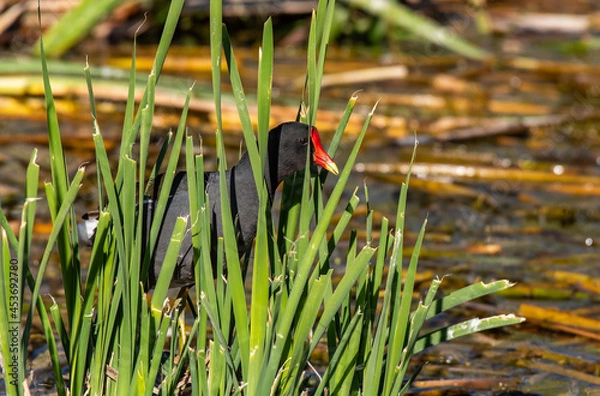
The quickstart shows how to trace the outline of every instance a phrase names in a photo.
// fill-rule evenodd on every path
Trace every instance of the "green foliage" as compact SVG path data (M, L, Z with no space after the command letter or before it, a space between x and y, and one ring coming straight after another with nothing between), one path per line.
M61 55L85 36L104 18L113 11L116 7L122 3L120 0L109 0L105 1L87 0L83 0L81 3L74 7L61 17L59 21L51 27L45 35L46 47L46 56L51 57L57 57Z
M135 48L130 73L130 93L126 108L119 159L115 169L109 161L95 113L93 86L88 69L86 73L90 93L98 171L99 221L89 264L80 261L73 208L84 170L80 168L71 181L68 177L45 57L41 46L53 180L44 185L53 225L35 280L27 268L37 198L38 170L35 151L28 168L25 202L18 239L0 210L0 254L4 264L0 282L0 351L3 355L5 379L12 372L6 363L16 361L15 381L5 381L9 395L23 395L27 350L34 312L38 311L49 347L58 394L152 394L157 387L162 394L175 394L184 372L188 371L193 394L298 395L306 389L306 371L313 352L320 342L327 342L329 362L314 394L398 394L407 390L418 371L407 379L409 358L429 346L481 330L521 322L520 318L508 315L468 321L423 333L427 319L457 305L511 286L507 281L472 285L441 298L436 295L441 280L434 280L425 298L415 305L413 295L418 259L426 226L424 222L403 277L403 243L405 211L410 171L402 187L393 231L384 217L377 242L373 238L373 213L370 209L365 221L366 241L361 241L347 227L360 200L356 189L347 201L341 200L373 113L368 114L328 198L322 192L327 172L295 174L285 181L279 221L274 225L263 175L269 119L274 51L271 20L265 22L259 58L258 135L256 139L228 32L222 27L220 2L211 2L211 41L213 93L216 107L218 170L223 177L226 167L221 122L221 57L224 53L259 196L258 231L251 264L252 286L249 300L246 296L246 264L238 256L234 229L224 176L220 186L224 233L214 274L210 261L209 201L205 192L203 156L191 136L184 137L190 90L175 134L170 134L148 181L145 177L149 164L147 156L154 108L154 92L184 0L174 0L171 8L143 98L136 108L133 93L136 85ZM165 171L154 214L160 219L164 213L182 146L185 150L196 282L196 303L191 327L183 327L184 311L164 303L183 235L187 232L187 219L178 218L152 298L147 298L143 285L149 270L151 252L157 241L159 222L153 222L147 248L142 250L143 203L150 183L164 167ZM336 2L322 0L313 16L308 49L306 85L299 118L312 125L316 121L321 81ZM40 299L39 290L50 255L57 244L66 298L66 315L55 302L48 309ZM11 315L22 316L25 290L26 279L37 310L29 309L20 342L14 344L11 337ZM328 152L334 156L357 98L350 98ZM332 282L332 255L347 256L345 271L340 280ZM63 381L56 337L66 354L70 382ZM341 251L340 238L350 232L348 251ZM133 155L133 145L138 143L140 155ZM339 208L345 208L336 221L333 216ZM87 277L81 277L83 265L88 265ZM383 275L386 264L390 267L385 282ZM222 254L228 264L224 276Z
M348 16L340 21L339 18L336 28L337 33L357 33L374 43L381 43L384 35L393 40L393 36L399 35L399 30L409 33L424 42L435 44L472 59L482 60L489 56L487 52L456 35L449 29L442 26L436 22L411 10L396 0L382 0L378 1L360 0L343 0L350 8L343 10L344 14L350 14L354 8L360 10L367 15L357 19L357 23L350 25L345 22ZM482 25L485 15L482 11L477 16ZM481 26L480 31L487 29Z

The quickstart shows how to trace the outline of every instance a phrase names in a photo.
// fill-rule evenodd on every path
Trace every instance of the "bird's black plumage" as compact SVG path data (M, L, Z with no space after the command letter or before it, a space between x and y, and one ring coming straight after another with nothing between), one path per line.
M268 149L264 174L270 201L272 199L278 186L286 177L305 168L308 148L313 154L318 153L322 156L324 151L320 145L316 129L309 134L308 126L297 122L290 122L279 125L268 133ZM237 237L238 253L240 257L250 248L256 235L259 201L255 182L248 154L242 156L239 162L226 172L227 183L231 210ZM149 275L149 285L154 285L162 267L164 258L177 217L189 215L189 203L187 177L186 172L178 172L173 183L164 218L161 225ZM211 222L211 256L214 262L216 256L217 238L223 236L221 216L219 182L220 176L218 172L207 172L204 177L205 189L207 195ZM171 285L172 287L188 285L194 283L194 270L191 235L188 231L183 241ZM314 158L317 163L337 173L334 162L325 153L326 159ZM160 182L155 190L157 194Z
M288 176L305 168L307 152L310 148L313 161L333 173L337 174L337 168L334 162L326 153L321 145L317 130L299 122L286 122L269 131L268 140L268 149L264 172L267 189L271 201L279 184ZM259 201L249 157L247 153L242 156L239 162L225 173L230 202L230 207L237 237L238 252L240 257L250 248L256 235ZM159 275L177 218L190 215L187 176L186 172L179 172L175 175L164 216L161 221L157 242L152 256L147 285L153 288ZM216 257L217 238L223 235L221 216L219 182L220 176L218 172L207 172L204 176L205 190L207 195L211 221L211 256L214 264ZM191 232L187 232L182 243L170 287L188 286L194 283L194 270ZM147 212L145 228L147 237L151 222L160 221L154 217L153 201L149 200L144 210ZM161 187L162 176L156 180L152 196L157 197ZM188 216L188 227L191 220Z

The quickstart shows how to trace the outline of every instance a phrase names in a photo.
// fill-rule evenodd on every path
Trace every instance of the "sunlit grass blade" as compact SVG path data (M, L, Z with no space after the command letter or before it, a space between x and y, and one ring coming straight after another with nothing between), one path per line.
M249 346L251 351L249 358L248 387L248 394L251 395L255 394L256 389L261 372L263 368L266 344L266 333L270 323L268 316L269 300L269 235L267 223L266 212L268 210L267 199L263 199L259 201L260 206L258 218L257 233L254 256L252 283L250 334Z
M501 291L514 286L514 283L507 280L499 280L488 283L480 282L466 286L458 290L454 291L440 299L434 301L434 303L428 313L427 317L428 319L440 313L448 310L463 303L491 294Z
M179 380L184 373L188 370L192 370L190 359L196 352L197 348L200 354L201 352L194 337L195 334L198 334L198 329L206 319L198 316L194 321L187 335L186 343L182 345L182 342L179 342L179 361L169 377L164 378L168 385L168 389L175 389L179 384ZM180 330L188 326L184 323L185 317L185 313L184 306L182 301L181 309L177 307L175 316L171 321L172 328L171 333L176 333L178 329ZM175 338L173 336L171 349L174 350ZM173 351L171 354L173 360L175 360L177 356ZM175 325L179 326L176 330Z
M18 249L19 242L15 234L12 230L11 226L4 212L1 207L1 201L0 203L0 226L6 234L7 239L10 247L17 251Z
M511 314L506 315L497 315L482 319L476 318L472 319L436 330L422 337L415 343L414 348L415 353L419 352L430 346L436 345L442 342L451 340L460 337L482 331L515 324L522 323L525 319Z
M362 312L355 312L343 335L340 339L335 351L329 361L322 378L314 394L315 396L319 396L323 394L326 387L329 389L335 389L335 385L330 380L331 376L335 374L340 367L339 362L346 354L346 349L357 327L362 321Z
M416 338L424 323L428 308L421 302L419 302L414 312L413 318L407 324L408 330L407 339L401 352L401 361L398 366L392 366L386 370L386 382L389 378L390 384L390 392L397 394L399 393L406 371L408 368L408 360L412 357L414 349L413 349Z
M74 177L71 185L64 196L58 211L55 215L53 221L53 228L49 236L47 244L40 262L38 273L34 287L32 291L32 301L36 301L39 295L44 272L45 273L54 245L57 241L63 225L65 221L70 214L72 209L72 205L79 190L80 185L84 172L83 168L79 168ZM31 323L34 310L30 310L27 316L27 320L25 328L25 332L23 337L24 341L24 345L28 345L29 334L28 330L31 326ZM46 184L46 191L49 201L51 196L53 200L57 199L50 184Z
M152 298L151 307L155 322L155 325L157 325L162 314L163 304L167 295L167 293L173 274L179 253L180 247L186 232L187 218L179 217L176 221L170 241L155 288Z
M410 357L410 348L406 343L406 336L409 329L410 310L412 302L412 295L414 288L419 254L425 231L426 221L424 221L415 245L408 267L403 287L400 292L401 300L399 306L396 306L392 313L392 317L390 325L392 331L390 335L388 358L386 362L386 375L384 387L384 392L390 392L393 384L394 378L391 374L400 362L403 354Z
M222 38L223 36L223 49L227 63L231 84L243 134L246 147L250 160L255 181L258 181L257 186L257 190L262 190L263 178L262 176L264 167L261 164L260 158L249 112L247 107L245 95L239 72L228 33L226 28L223 26Z
M220 207L222 219L223 235L223 242L227 267L227 293L231 296L231 300L233 307L233 312L235 319L235 325L243 375L246 376L248 371L249 357L249 331L248 324L249 320L246 305L245 292L241 266L238 254L237 241L234 227L234 223L231 211L230 200L225 172L225 155L222 137L222 131L218 131L217 138L217 149L219 161L219 189Z
M172 323L170 315L164 315L160 323L160 327L156 329L157 331L157 337L151 359L150 360L150 366L148 369L148 375L146 376L145 391L145 395L149 396L153 394L155 380L159 371L162 360L163 347L169 334L169 325Z
M137 162L137 194L132 195L137 198L137 204L126 203L124 207L134 215L136 215L136 219L129 219L124 222L130 229L136 240L141 242L135 245L136 249L130 253L129 269L131 294L126 300L131 306L130 311L135 317L131 318L133 332L136 328L139 302L137 291L140 281L144 282L148 277L150 261L149 257L154 250L154 241L146 241L148 248L142 245L146 237L146 230L143 226L146 224L147 210L144 210L148 198L145 194L146 186L145 178L151 129L154 116L154 110L156 83L156 75L153 69L149 76L146 87L147 103L141 111L141 121L139 133L139 158ZM127 190L127 182L122 189ZM126 180L135 180L135 175L133 179L124 178ZM146 257L142 257L144 250ZM130 209L137 208L137 211ZM167 178L172 176L167 174Z
M218 359L224 363L223 367L219 366L216 361L211 360L209 375L209 381L213 381L210 377L213 375L213 368L215 375L220 370L225 368L225 363L227 368L233 376L235 378L236 367L230 354L226 347L228 344L222 330L219 326L220 322L213 308L204 297L201 297L201 301L200 301L212 323L214 337L216 341L210 343L210 356L212 357L215 350L219 349ZM216 366L212 366L214 362Z
M254 176L259 199L259 206L256 242L254 252L250 321L249 360L249 370L247 376L247 395L256 395L259 379L265 364L265 358L268 354L268 329L272 327L272 322L269 317L269 296L270 292L269 259L270 246L273 242L270 237L272 228L269 215L270 205L264 180L264 171L267 158L273 71L273 59L274 55L272 22L270 18L264 23L262 45L259 51L259 63L257 93L258 113L258 145L261 159L251 158L251 162L258 163L258 167L253 164ZM248 142L247 145L254 147L254 142ZM245 136L246 140L250 136ZM253 154L249 150L249 155Z
M210 251L210 220L205 197L203 154L194 155L193 137L187 136L186 141L186 166L188 177L188 184L192 241L194 252L194 271L196 283L196 300L200 303L202 294L208 305L216 306L217 302L212 265L205 265L211 262ZM198 305L198 327L196 348L200 351L206 351L208 319L207 312ZM199 359L197 365L192 364L191 371L199 370L197 377L200 382L197 387L207 391L208 387L206 375L206 364Z
M224 362L225 347L215 342L211 341L209 344L209 350L210 368L208 378L209 395L218 395L228 393L225 389L226 366Z
M113 232L115 236L117 254L120 259L117 269L119 279L116 295L122 292L126 300L122 306L122 314L126 319L118 329L120 341L119 355L114 357L118 363L119 379L116 384L120 392L127 393L129 389L129 383L127 379L131 378L133 361L133 345L131 341L132 327L137 319L132 322L130 281L130 275L126 264L130 256L131 246L126 245L124 219L122 212L122 206L128 201L129 208L134 208L134 199L135 187L130 185L122 194L118 194L110 168L108 158L98 124L94 122L95 128L93 138L96 150L97 166L101 169L102 177L108 200L108 207L113 223ZM135 163L131 160L122 158L120 163L124 164L124 173L129 176L130 180L135 179ZM116 318L116 309L113 308L112 318ZM114 302L120 301L117 296Z
M46 309L40 297L38 300L37 307L45 336L48 341L48 349L52 365L53 373L56 378L56 383L57 393L61 396L66 396L69 394L66 385L62 376L62 368L59 356L59 349L55 341L50 320L46 311Z
M30 158L29 164L27 168L25 191L25 202L22 209L21 224L19 230L19 235L17 257L17 263L11 260L10 265L10 272L14 271L17 277L15 286L13 279L9 279L9 284L11 288L16 287L7 297L5 301L13 303L6 307L9 316L15 314L15 307L18 314L19 328L19 334L23 334L21 323L23 304L23 298L25 290L25 280L27 280L30 288L33 286L33 279L28 264L30 261L30 251L32 244L32 238L35 220L38 197L39 179L40 166L36 163L38 150L34 149ZM28 349L24 338L17 343L19 361L19 382L22 383L25 375L25 365ZM32 300L31 305L36 302L41 307L42 301L40 297L37 301ZM9 236L15 237L9 227ZM14 306L16 297L17 307ZM13 317L10 323L17 318ZM64 383L60 384L64 389ZM25 330L29 333L30 329Z
M190 354L190 368L191 386L191 390L192 394L207 394L208 392L207 381L206 377L202 375L206 372L204 367L200 361L204 358L201 351L196 352L192 351Z
M372 343L371 353L368 357L366 362L362 381L364 394L378 394L380 387L380 382L383 381L386 374L383 370L383 366L385 363L385 350L389 329L390 313L393 295L392 291L395 283L399 281L394 275L397 271L396 267L401 260L402 251L400 247L402 244L402 235L400 230L396 230L393 239L393 246L389 264L388 276L386 281L384 297L382 305L380 309L379 318Z
M316 12L313 10L310 27L307 50L307 79L308 83L307 96L307 101L306 105L307 107L306 122L310 125L314 125L316 118L317 107L319 95L320 86L317 86L318 77L317 64L317 19Z
M266 160L269 126L271 102L273 74L273 60L274 56L273 39L273 27L271 17L264 23L263 32L262 45L259 51L258 82L257 85L257 98L258 110L257 114L258 126L258 145L261 155L261 169L264 169ZM259 179L260 183L262 186L262 179Z
M330 387L332 394L350 394L355 393L360 389L354 380L357 369L358 357L358 351L360 347L360 341L363 336L365 329L362 325L364 317L360 308L350 315L351 320L345 327L345 331L340 340L349 338L347 343L341 345L343 353L335 367L334 365L335 372ZM337 351L340 347L336 348Z
M93 119L98 119L97 114L95 97L93 87L92 79L90 70L90 66L86 57L86 63L84 71L89 98L91 113ZM96 168L96 172L97 184L98 187L97 192L97 205L98 209L104 208L105 204L104 194L102 189L101 174L99 168ZM130 91L131 96L132 95L132 91ZM120 141L123 142L124 138ZM132 90L135 88L133 86ZM133 104L133 99L131 101Z
M330 142L329 146L327 150L328 153L333 159L335 155L344 135L344 132L348 123L349 119L353 112L358 97L355 92L349 100L339 122L333 137ZM327 178L330 173L325 169L321 169L319 176L319 180L322 186L324 184Z
M264 23L262 44L259 54L259 67L257 92L258 112L258 142L260 150L260 161L256 161L254 153L253 142L247 142L255 180L259 197L258 229L254 263L251 321L251 339L250 343L252 350L249 378L249 394L255 394L264 364L264 359L268 352L267 343L269 326L267 320L269 301L269 290L266 286L270 283L269 274L269 268L276 268L273 263L269 267L269 250L274 261L279 262L275 257L274 248L269 237L271 233L270 213L267 213L270 207L264 181L263 171L265 167L268 148L268 139L273 73L273 61L274 55L272 22L270 18ZM245 133L246 141L249 137Z
M379 292L383 279L385 261L393 244L393 238L389 231L389 220L383 216L379 234L380 236L376 261L371 276L369 294L367 304L371 309L366 313L369 323L374 323L379 297Z
M316 123L316 110L319 104L321 89L321 83L324 72L324 68L327 50L329 43L330 32L335 10L335 0L327 0L329 1L320 0L318 6L317 18L318 46L318 56L316 65L315 86L311 87L314 92L312 96L312 100L309 106L313 108L312 118L310 118L311 124Z
M63 345L69 348L69 337L66 330L62 317L60 315L59 307L54 298L52 298L52 304L50 307L50 312L52 317L54 321L56 332ZM70 354L69 349L66 349L65 352L68 357Z
M166 58L178 25L182 9L184 4L184 0L173 0L169 3L169 7L157 48L152 69L156 75L157 81L159 80L164 64Z
M170 145L171 147L173 136L173 132L170 130L166 135L163 142L162 142L160 150L154 163L152 167L152 170L148 179L145 186L144 195L150 196L151 192L151 187L153 187L155 182L161 173L163 162L166 158ZM178 154L174 155L178 160L179 157L178 152L173 152ZM181 119L180 122L181 125Z
M201 211L204 204L204 177L198 180L196 176L203 173L203 157L202 153L195 155L195 149L192 136L186 136L185 147L185 158L187 177L190 214L190 229L193 249L195 282L197 286L196 291L196 297L199 301L199 295L203 287L202 271L197 265L202 257L202 245L201 234L202 230L206 230L205 224L200 222L203 218L201 215Z
M135 40L134 42L134 54L130 71L130 80L128 98L126 109L126 114L123 126L123 139L121 143L121 147L120 158L131 157L133 145L140 127L141 119L141 111L147 106L149 98L148 85L139 104L137 115L134 118L135 92ZM174 0L170 2L169 7L156 53L151 73L155 75L155 83L159 81L164 63L176 29L184 2L184 0ZM117 171L115 181L117 186L121 186L123 182L120 166Z
M137 200L136 183L124 183L119 191L118 198L121 209L122 223L122 231L124 238L125 255L120 257L119 267L122 271L120 280L129 285L124 289L126 292L125 298L130 307L134 305L131 299L131 290L136 287L139 279L139 267L135 261L139 259L140 244L133 244L138 238L135 225L137 214L136 208ZM126 180L136 181L137 162L133 159L127 158L123 160L123 174ZM132 267L138 267L136 270ZM134 319L130 317L129 320Z
M414 346L417 339L422 330L424 323L427 318L427 313L431 307L431 303L438 291L441 282L438 278L432 281L424 301L420 301L410 318L401 317L400 319L407 323L408 329L407 339L403 341L401 354L399 355L400 359L395 365L388 365L387 377L392 379L392 392L398 393L409 366L409 360L414 354ZM420 249L424 233L425 223L423 225L417 241L415 245ZM409 274L404 282L414 284L414 278ZM416 266L416 261L419 256L413 256L409 265L409 272L411 264ZM392 322L393 328L399 328L398 324ZM414 259L415 263L411 263Z
M88 340L90 335L87 323L91 325L94 318L101 323L106 323L106 313L107 309L105 301L109 295L100 283L107 278L112 279L111 267L113 262L107 258L103 248L107 238L110 216L105 212L100 212L95 237L95 243L91 254L83 299L83 307L81 320L84 324L79 332L72 333L74 352L82 356L90 351L85 347L95 340ZM100 389L105 370L106 347L103 342L104 332L101 328L94 347L94 353L90 353L90 362L78 358L71 368L71 374L74 379L72 383L77 385L82 384L88 369L90 373L89 388L91 392L101 393ZM96 291L98 291L98 301L96 301Z
M302 310L298 315L298 321L293 341L291 362L290 360L290 367L289 386L293 389L299 385L300 377L306 362L306 358L310 355L310 350L307 349L306 341L312 338L314 342L319 339L320 334L311 334L314 323L319 313L319 309L323 303L326 292L331 286L331 282L332 270L325 275L323 275L311 283L311 287ZM331 303L327 300L327 304Z
M212 89L215 105L215 114L217 127L217 131L221 131L222 127L221 96L221 69L223 46L222 1L212 0L210 2L210 48L212 68L211 67Z
M137 45L137 30L133 37L131 63L129 71L128 95L125 107L119 154L119 170L116 171L119 175L121 159L132 156L133 143L137 135L137 128L134 124L135 111L136 67ZM99 191L102 187L101 182L101 174L98 168L98 184Z
M417 144L416 142L413 151L405 181L402 185L397 204L395 240L386 287L386 295L384 298L384 307L388 302L391 316L390 323L390 327L393 331L393 335L390 339L390 344L392 359L386 359L386 369L384 373L384 388L389 392L394 380L391 361L395 362L399 361L402 348L409 323L409 312L411 304L411 294L404 292L414 287L406 281L404 285L405 291L402 287L402 256L404 237L405 215L409 183L413 164L415 160ZM416 267L412 267L410 271L416 271Z
M119 385L123 388L126 384L129 388L129 394L144 394L146 389L146 385L149 380L146 376L147 371L150 365L150 355L154 339L154 332L157 332L159 328L156 322L160 321L160 317L162 313L162 309L158 309L158 315L150 308L147 298L140 298L140 305L138 313L140 317L139 322L139 328L134 328L136 338L135 342L139 347L137 356L132 357L133 361L130 365L134 366L131 378L124 378ZM121 335L121 341L126 343L127 348L130 343L131 335L123 333Z
M62 142L56 109L51 87L43 40L40 36L39 44L42 68L42 77L44 85L44 97L46 108L49 150L51 159L50 163L52 182L56 198L54 206L50 207L51 213L57 213L62 205L69 188L69 180ZM71 325L73 321L73 316L78 315L81 309L79 294L80 290L80 276L79 260L77 256L78 238L71 239L70 230L76 228L72 207L64 220L64 225L57 236L56 244L59 252L61 272L64 286L67 311L67 322ZM38 8L38 22L41 27L41 14Z
M131 358L135 355L136 345L134 339L136 329L139 323L139 298L140 264L141 243L133 243L140 240L141 232L136 227L137 207L137 192L135 183L124 183L119 192L118 198L121 210L123 232L125 244L125 256L119 256L118 265L118 278L123 284L123 300L124 320L121 328L124 336L120 341L121 352L125 354L126 358L119 359L119 363L129 368L132 364ZM136 180L137 164L134 159L126 158L123 162L123 174L126 180ZM121 378L129 378L131 372L125 371ZM124 387L127 382L118 381ZM126 392L123 387L120 392ZM118 369L121 374L122 369Z
M315 194L318 194L318 191L314 191L311 195L311 175L309 171L311 159L309 153L307 153L305 171L300 174L303 175L302 195L299 203L300 207L300 210L298 226L298 234L296 240L296 250L301 257L306 252L309 241L311 224L315 211L314 206L306 203L316 200ZM295 265L290 266L290 269L295 273L298 264L294 263Z
M200 291L200 300L213 326L213 332L216 332L218 343L210 342L210 366L208 380L209 394L216 394L220 389L225 367L225 361L223 353L227 353L227 343L223 335L223 331L229 332L229 308L225 303L222 291L223 287L222 273L223 261L222 238L217 238L217 258L215 276L216 280L215 299L211 301ZM221 102L222 98L221 83L221 73L223 46L224 40L223 33L224 29L222 21L222 1L210 0L210 49L212 66L211 70L212 90L215 106L216 131L217 141L216 147L219 171L226 168L223 157L220 140L222 136L222 119ZM206 201L204 206L199 206L199 209L205 208L203 220L205 225L211 221L206 217L210 215ZM198 181L204 178L202 161L200 167L196 167L196 177ZM204 284L200 287L210 289L212 287L212 273L210 279L203 279ZM236 370L232 360L229 356L226 363L232 372ZM199 189L204 185L203 181L198 183L198 194L207 197L204 190ZM202 234L203 242L210 243L206 234ZM224 316L217 315L215 311L224 309ZM203 252L203 258L210 256L208 252ZM203 273L210 273L207 268ZM207 294L210 299L212 291ZM201 246L208 246L203 243Z
M25 197L25 201L22 212L21 225L19 235L19 248L18 252L19 266L19 280L20 300L22 303L22 295L25 284L24 281L29 271L24 264L30 262L30 251L38 197L39 176L40 166L36 163L37 159L37 149L34 149L31 156L26 175ZM21 306L19 306L19 311L21 310Z
M174 137L166 170L162 176L160 190L154 200L153 217L159 219L163 219L167 206L167 202L171 193L173 182L175 176L184 135L185 129L185 123L187 119L187 115L192 92L191 87L188 91L176 133ZM154 252L160 228L162 224L158 221L152 223L150 228L146 251L142 267L141 279L147 279L150 263L152 252ZM144 223L144 218L138 218L138 226ZM138 207L143 204L145 203L138 203ZM195 173L188 173L192 175ZM141 215L146 216L146 214Z
M94 132L92 136L93 138L96 150L96 159L97 165L100 170L104 184L103 187L107 193L108 203L108 210L112 217L114 223L115 237L117 244L117 249L119 256L123 258L127 257L123 232L123 223L120 205L119 201L117 197L117 192L111 172L108 157L100 130L99 125L94 121ZM125 161L121 160L120 163Z
M140 110L141 118L138 146L139 144L139 158L137 159L139 174L137 179L139 192L142 196L145 189L145 177L148 158L149 145L150 135L152 127L152 123L154 116L154 112L156 84L156 76L152 71L148 78L146 89L148 99L145 107Z

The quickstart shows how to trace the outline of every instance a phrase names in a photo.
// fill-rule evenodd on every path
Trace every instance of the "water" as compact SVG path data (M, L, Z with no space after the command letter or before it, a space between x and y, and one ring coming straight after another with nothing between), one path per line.
M597 73L598 50L591 51L583 58L558 53L555 46L542 47L525 37L519 54L500 54L495 66L465 61L457 56L434 57L411 54L330 51L330 72L407 64L407 77L393 81L357 82L324 88L317 126L327 144L349 97L359 89L357 107L335 162L342 166L366 114L380 101L349 186L369 186L370 206L377 211L375 230L381 215L394 219L396 201L406 166L412 152L411 140L420 140L409 197L407 246L411 246L424 218L429 221L419 269L432 277L448 275L442 287L443 294L480 280L508 279L518 284L515 293L492 297L458 308L438 320L439 324L499 313L516 312L526 303L592 319L600 317L597 307L600 273L600 137L599 126L600 80ZM583 389L598 392L599 384L589 382L600 366L600 341L597 330L577 333L532 319L522 325L476 335L432 348L416 358L415 363L430 361L423 369L416 386L451 389L451 384L426 381L459 377L464 382L456 387L476 394L500 392L504 389L545 394L576 394ZM0 166L3 207L15 222L19 217L24 170L33 147L38 147L42 180L49 180L43 120L3 120L0 130L3 148ZM61 123L70 172L74 172L81 163L90 162L76 211L79 215L94 208L96 196L90 119L85 114L84 98L76 98L78 113L61 112ZM281 49L275 62L273 123L295 118L300 90L294 83L303 79L304 53ZM190 134L203 136L208 169L214 169L213 116L199 105L189 118ZM111 154L116 156L121 106L104 102L99 118ZM178 109L165 108L155 122L151 157L156 156L167 129L177 127ZM227 101L226 130L231 161L238 157L241 136L232 120L236 112ZM39 201L34 259L40 259L49 220L45 202ZM240 51L246 86L255 87L256 51ZM59 289L59 270L50 268L42 294ZM187 83L181 81L170 101L175 107L182 105ZM455 130L479 127L479 134L457 135ZM524 59L533 55L542 63L534 67ZM358 229L364 224L360 215L352 224ZM423 294L429 282L422 282L417 293ZM200 78L188 70L183 78ZM546 116L564 115L560 122ZM590 377L575 377L576 372L588 373ZM499 124L499 132L485 136ZM500 123L509 121L505 130Z

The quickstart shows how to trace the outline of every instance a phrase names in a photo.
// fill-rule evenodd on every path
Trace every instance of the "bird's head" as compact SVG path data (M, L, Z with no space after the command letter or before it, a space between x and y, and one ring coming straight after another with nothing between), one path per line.
M332 173L337 175L339 173L336 164L323 148L317 128L298 122L286 122L274 128L269 134L269 151L268 160L269 171L272 180L278 184L290 175L305 168L307 152L310 148L313 163L322 167Z

